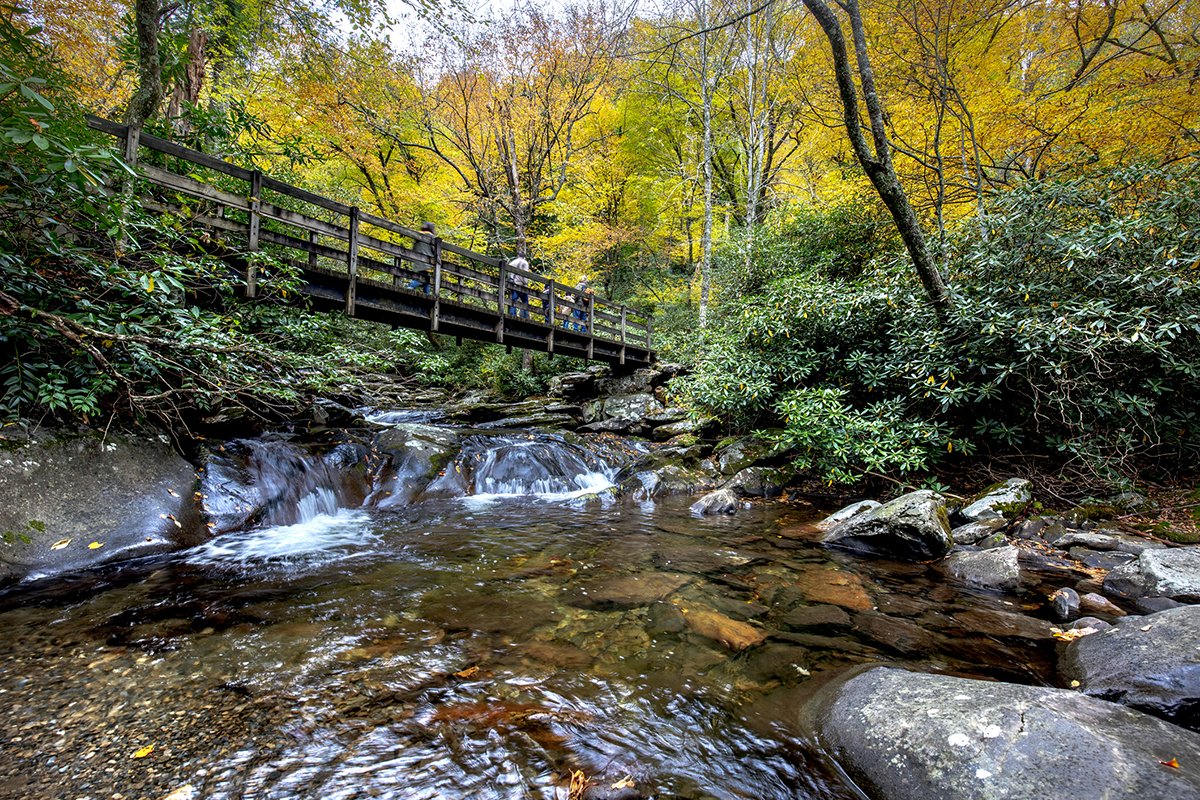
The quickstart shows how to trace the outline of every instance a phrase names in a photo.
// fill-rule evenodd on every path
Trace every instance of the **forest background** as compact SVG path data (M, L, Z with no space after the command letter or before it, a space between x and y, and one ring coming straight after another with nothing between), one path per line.
M688 362L693 371L671 386L679 401L731 433L756 430L807 473L834 482L944 471L975 457L1040 459L1040 467L1086 485L1125 485L1193 469L1200 445L1196 398L1200 383L1200 199L1196 174L1200 117L1200 6L1187 0L881 0L874 2L675 0L653 4L520 4L499 14L423 0L398 8L370 0L30 0L0 9L0 138L10 153L0 167L0 412L11 418L144 419L190 427L232 406L262 414L315 392L343 391L367 374L398 369L453 388L488 386L513 396L535 393L564 364L442 342L275 305L199 305L198 294L234 295L223 265L198 250L186 221L142 214L106 189L127 177L105 141L86 130L84 113L127 119L143 96L146 129L414 227L431 220L447 240L495 255L526 255L536 269L568 283L586 275L601 294L655 314L659 357ZM906 219L880 184L890 170L912 215ZM267 284L284 301L290 276L280 268Z

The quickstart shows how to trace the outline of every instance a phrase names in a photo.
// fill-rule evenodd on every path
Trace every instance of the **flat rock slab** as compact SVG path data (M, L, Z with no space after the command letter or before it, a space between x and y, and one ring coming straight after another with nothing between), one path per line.
M622 610L645 606L664 599L679 589L691 582L692 578L686 575L660 572L650 572L631 575L617 576L587 582L577 588L568 595L567 602L577 607L595 610Z
M1059 671L1065 681L1078 680L1082 691L1090 695L1141 709L1193 728L1200 724L1200 606L1184 606L1143 617L1127 618L1106 630L1077 639L1064 649L1059 660Z
M990 636L1018 638L1035 640L1052 638L1052 625L1047 621L1015 613L996 610L971 609L952 614L952 618L955 622L971 631Z
M1178 800L1200 797L1200 735L1139 712L1069 691L908 672L891 668L874 668L848 679L816 717L817 729L847 772L871 797L892 800L1091 800L1095 799ZM1174 758L1180 766L1176 769L1161 764Z
M661 568L700 574L710 574L740 569L762 560L761 557L722 548L702 546L682 545L677 547L663 548L655 552L654 561Z
M1159 550L1153 549L1145 550L1133 561L1111 571L1105 579L1104 586L1106 592L1125 598L1151 597L1165 597L1186 602L1200 602L1200 547L1191 546Z
M834 605L853 611L865 611L873 608L873 603L862 580L857 574L830 566L810 565L796 571L793 587L810 603Z

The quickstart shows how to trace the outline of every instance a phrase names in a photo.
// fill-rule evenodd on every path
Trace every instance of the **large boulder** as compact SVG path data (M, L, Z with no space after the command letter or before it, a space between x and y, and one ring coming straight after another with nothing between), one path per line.
M780 496L793 475L789 470L757 466L742 469L725 483L724 487L742 496L763 497L770 498Z
M1200 602L1200 546L1165 549L1146 549L1133 561L1112 570L1104 580L1104 591L1122 598L1163 597L1186 602Z
M200 515L196 470L163 440L99 434L31 440L0 453L0 582L53 575L86 568L105 562L168 551L200 543L208 536Z
M953 545L948 519L943 498L930 490L920 490L902 496L890 502L844 521L831 529L824 535L823 540L827 545L867 555L904 560L927 560L939 558L947 553Z
M966 522L977 522L984 519L1012 517L1024 510L1032 500L1032 486L1028 480L1015 478L993 487L977 496L956 514Z
M1061 654L1059 667L1063 680L1079 680L1079 688L1087 694L1138 708L1193 728L1200 724L1200 606L1186 606L1141 617L1126 617L1104 631L1076 639Z
M877 508L883 505L876 501L868 499L848 505L826 517L816 524L820 530L828 530L854 517Z
M891 668L875 668L855 675L834 690L833 698L817 711L816 727L837 760L868 796L896 800L1016 800L1116 798L1190 798L1200 796L1200 735L1137 711L1069 691L917 673Z
M654 469L637 471L621 481L620 486L622 493L636 500L651 500L666 496L694 494L700 491L711 487L711 481L702 474L678 465L670 464Z
M608 397L585 404L584 409L584 419L587 424L609 419L618 419L630 421L636 421L647 415L660 411L664 408L651 393L634 393Z

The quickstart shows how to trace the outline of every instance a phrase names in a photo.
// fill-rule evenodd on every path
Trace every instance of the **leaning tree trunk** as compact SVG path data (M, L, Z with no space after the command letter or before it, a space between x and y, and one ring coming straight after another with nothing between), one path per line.
M160 8L160 0L135 0L135 26L138 48L137 87L127 107L125 121L128 125L139 128L156 112L162 97L162 67L158 44Z
M850 19L859 76L874 146L874 153L862 129L858 96L844 33L835 13L824 0L802 0L818 22L831 46L845 126L856 156L872 184L890 213L918 274L928 298L939 318L944 318L951 307L948 290L930 250L919 220L896 174L891 158L891 147L886 135L884 109L876 87L867 47L861 13L857 0L842 0L838 3L847 13Z

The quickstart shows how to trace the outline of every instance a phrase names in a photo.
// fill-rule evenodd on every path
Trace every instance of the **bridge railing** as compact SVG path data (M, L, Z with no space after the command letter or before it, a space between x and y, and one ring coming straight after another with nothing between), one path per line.
M481 254L285 182L120 123L89 116L88 126L119 139L126 163L161 191L156 196L141 198L149 210L172 214L220 233L244 236L249 252L268 250L279 260L311 273L325 273L348 281L343 295L346 313L354 315L359 285L366 283L400 293L433 299L433 328L437 330L437 307L442 303L479 308L536 325L577 332L615 344L652 350L652 325L649 317L598 296L583 296L573 288L539 274L509 266L505 260ZM251 299L259 294L260 266L251 258L246 271L244 293ZM142 148L150 151L150 158L138 158Z

